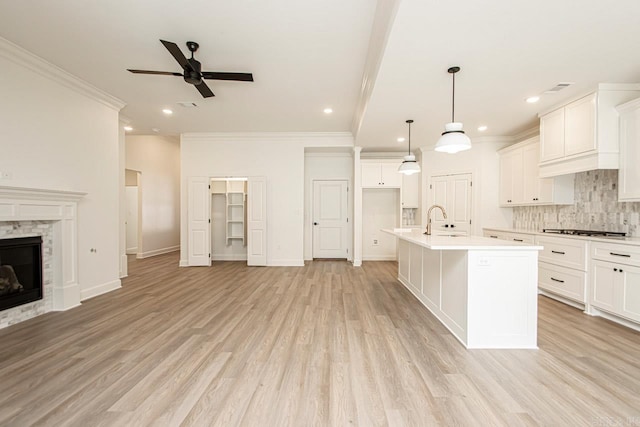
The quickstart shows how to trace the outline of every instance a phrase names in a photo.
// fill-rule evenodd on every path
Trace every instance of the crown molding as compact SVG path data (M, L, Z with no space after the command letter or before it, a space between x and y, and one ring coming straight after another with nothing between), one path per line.
M246 133L236 132L232 132L220 133L215 132L211 133L183 133L180 137L181 142L226 142L230 141L237 142L297 142L306 147L353 147L354 143L354 138L350 132L250 132Z
M519 142L539 135L539 126L535 126L535 127L530 128L521 132L517 134L513 135L513 141L515 142Z
M126 105L123 101L101 90L55 65L39 57L6 39L0 37L0 56L16 64L24 67L52 81L99 102L108 107L118 111Z

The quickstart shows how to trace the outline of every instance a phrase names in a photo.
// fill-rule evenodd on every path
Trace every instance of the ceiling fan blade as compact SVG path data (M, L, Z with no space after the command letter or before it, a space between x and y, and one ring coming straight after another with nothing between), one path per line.
M147 74L162 75L183 76L183 73L171 72L157 71L143 70L127 69L127 71L138 74Z
M175 43L159 39L161 42L176 60L182 68L188 71L193 71L191 66L184 55L180 49Z
M252 73L246 73L224 72L213 72L203 71L201 74L204 79L224 80L239 81L254 81Z
M201 82L200 84L194 85L200 93L204 98L213 97L215 96L211 89L207 86L205 82Z

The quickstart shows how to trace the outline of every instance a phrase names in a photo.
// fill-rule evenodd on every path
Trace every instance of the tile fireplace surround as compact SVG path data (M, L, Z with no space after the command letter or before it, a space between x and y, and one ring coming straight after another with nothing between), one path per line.
M0 328L8 326L51 311L65 311L80 304L80 288L78 283L77 218L77 202L87 194L80 192L43 189L0 186L0 239L26 236L43 235L43 261L44 285L43 300L0 311Z

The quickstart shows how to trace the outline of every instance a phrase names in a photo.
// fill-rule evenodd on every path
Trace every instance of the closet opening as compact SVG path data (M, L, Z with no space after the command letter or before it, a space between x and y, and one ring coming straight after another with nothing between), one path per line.
M210 184L211 202L211 229L211 261L247 261L247 177L227 177L223 178L211 178Z

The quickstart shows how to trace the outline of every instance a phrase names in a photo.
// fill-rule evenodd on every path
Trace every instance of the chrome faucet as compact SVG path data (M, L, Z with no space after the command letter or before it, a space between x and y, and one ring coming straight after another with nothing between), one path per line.
M442 212L444 219L447 219L447 215L444 208L440 205L434 204L428 209L427 216L427 222L426 231L423 233L426 235L431 235L431 213L434 208L439 208Z

